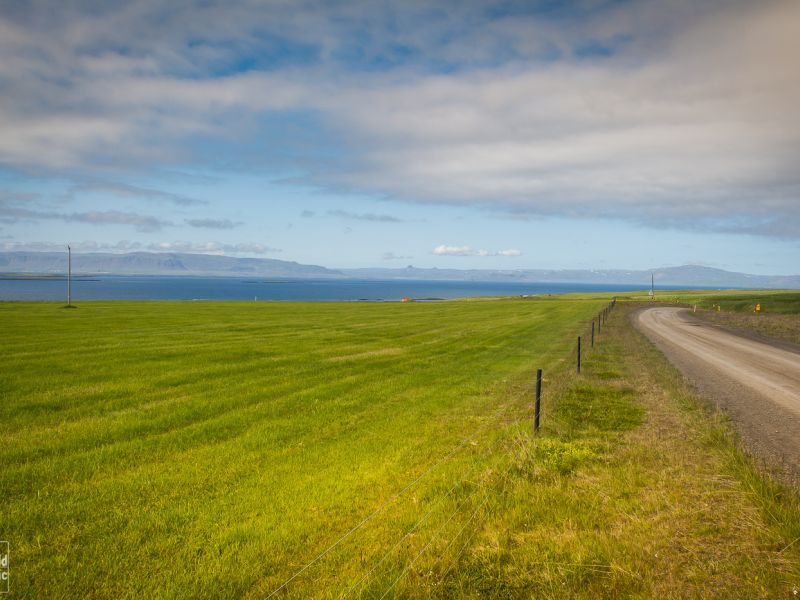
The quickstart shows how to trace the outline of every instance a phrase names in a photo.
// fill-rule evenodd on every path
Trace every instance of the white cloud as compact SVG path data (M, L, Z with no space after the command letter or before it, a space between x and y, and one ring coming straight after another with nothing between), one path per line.
M0 250L7 251L66 251L66 246L68 242L74 252L108 252L119 253L139 251L197 253L223 255L236 254L254 254L258 255L282 252L281 250L257 243L247 242L231 244L215 242L191 242L183 241L150 243L146 245L139 242L124 240L117 242L102 242L92 241L70 242L66 239L63 243L43 242L18 242L12 241L0 242Z
M73 251L78 252L130 252L140 250L142 247L141 243L124 240L114 243L99 242L95 241L69 242L65 240L64 243L42 242L7 242L0 244L0 248L5 251L23 251L54 252L66 251L67 242Z
M138 232L149 232L158 231L163 227L172 225L172 223L154 216L113 210L107 211L95 211L64 213L65 212L35 210L13 206L0 206L0 219L4 222L16 222L23 220L36 222L42 220L53 220L67 222L87 223L93 225L122 225L133 226Z
M128 184L105 181L84 181L71 187L68 193L69 198L88 193L95 193L108 194L122 198L142 198L157 201L165 201L180 206L203 205L209 202L150 188L144 188Z
M511 249L496 251L491 251L480 249L474 249L469 246L457 246L439 245L432 250L432 254L442 256L458 256L481 257L501 256L502 257L517 257L523 255L518 249Z
M228 243L210 242L201 242L179 241L168 242L150 243L146 248L151 251L166 252L196 253L226 255L229 254L257 254L280 253L280 249L267 246L262 244L249 242L232 244Z
M455 246L439 245L432 250L433 255L443 255L466 256L474 256L474 251L468 246Z
M330 216L353 220L357 220L384 223L400 223L405 222L401 219L390 215L370 213L356 213L344 210L330 210L326 212Z
M219 219L200 218L196 219L185 219L184 222L192 227L198 228L217 229L232 229L241 226L243 222L234 222L228 219Z
M413 259L413 256L405 255L397 255L393 252L386 252L381 256L382 260L406 260Z

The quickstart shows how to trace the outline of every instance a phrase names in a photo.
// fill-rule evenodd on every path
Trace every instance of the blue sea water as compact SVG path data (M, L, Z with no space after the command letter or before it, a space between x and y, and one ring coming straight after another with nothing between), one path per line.
M643 289L648 286L601 284L541 283L461 281L321 279L274 280L259 278L215 277L122 276L73 277L72 286L72 302L84 300L237 300L242 301L265 300L302 301L397 301L405 297L420 300L449 299L466 297L559 294L574 292L626 292ZM65 279L0 279L0 300L66 301L67 283Z

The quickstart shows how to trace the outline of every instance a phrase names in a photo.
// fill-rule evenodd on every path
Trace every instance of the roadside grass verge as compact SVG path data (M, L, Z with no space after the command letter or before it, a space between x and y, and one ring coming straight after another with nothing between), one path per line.
M698 309L695 314L699 317L710 322L730 329L755 333L759 335L800 345L800 314L780 314L768 313L756 314L745 312L720 311L704 309Z
M704 404L671 365L628 321L634 306L618 303L594 350L587 352L580 377L564 373L564 380L547 398L557 406L539 437L532 436L528 427L520 424L506 449L511 458L504 474L499 478L485 519L455 569L443 580L425 590L406 590L410 596L580 598L613 597L669 598L791 598L800 587L800 496L770 479L741 451L725 417Z
M800 314L800 292L751 292L747 293L741 292L737 294L722 294L712 295L700 298L697 303L700 307L711 309L716 305L724 311L740 313L755 313L758 305L762 314L791 314L795 315Z
M713 323L734 329L754 332L760 335L800 345L800 293L768 293L757 292L753 293L721 294L704 297L696 304L702 309L697 311L698 316ZM756 306L760 306L760 311L755 311Z

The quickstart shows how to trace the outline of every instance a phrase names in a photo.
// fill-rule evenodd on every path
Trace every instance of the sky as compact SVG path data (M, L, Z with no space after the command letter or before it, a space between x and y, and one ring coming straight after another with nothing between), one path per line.
M689 263L758 274L800 274L800 3L796 0L489 1L141 0L135 2L4 0L0 5L0 250L63 250L68 242L75 251L181 251L272 258L333 267L429 267L475 269L645 269Z

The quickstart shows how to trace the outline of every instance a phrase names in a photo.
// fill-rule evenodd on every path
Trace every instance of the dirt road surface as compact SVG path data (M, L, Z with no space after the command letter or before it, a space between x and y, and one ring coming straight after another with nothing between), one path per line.
M777 471L779 475L796 483L800 480L800 349L790 344L746 337L694 318L688 309L668 307L653 307L634 314L634 323L684 374L697 388L699 392L728 414L739 431L746 446L755 456Z

